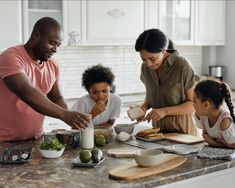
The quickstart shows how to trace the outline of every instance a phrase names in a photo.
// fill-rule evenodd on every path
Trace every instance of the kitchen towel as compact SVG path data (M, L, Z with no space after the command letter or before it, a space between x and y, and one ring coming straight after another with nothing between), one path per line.
M235 149L228 149L218 148L208 147L204 147L203 149L199 151L197 156L201 158L215 159L230 160L234 159L235 157Z

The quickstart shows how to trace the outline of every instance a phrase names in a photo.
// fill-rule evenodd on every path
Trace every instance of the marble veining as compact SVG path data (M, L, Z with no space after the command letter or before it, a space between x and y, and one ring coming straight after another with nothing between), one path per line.
M0 164L0 188L11 187L22 187L27 188L44 187L57 188L64 187L68 188L83 187L100 187L104 188L135 187L137 188L142 187L152 187L166 184L187 179L233 167L235 167L235 160L231 161L219 160L201 159L196 156L196 154L187 155L187 162L175 169L164 173L132 181L118 181L109 178L108 174L110 170L134 159L115 158L107 156L107 149L116 148L114 147L132 148L132 147L115 141L113 138L103 149L105 160L98 168L76 168L71 165L71 160L78 156L80 149L66 149L62 157L55 159L48 159L42 158L38 150L39 141L14 142L10 143L0 143L0 155L2 155L6 147L23 147L32 146L33 148L32 158L29 162L22 164Z

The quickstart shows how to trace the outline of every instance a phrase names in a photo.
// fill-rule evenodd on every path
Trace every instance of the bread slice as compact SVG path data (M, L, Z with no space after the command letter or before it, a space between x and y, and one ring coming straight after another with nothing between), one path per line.
M135 120L140 117L145 115L145 113L143 109L138 105L134 107L127 110L127 113L131 120Z
M164 137L163 133L153 133L155 134L150 134L145 137L147 139L163 139Z
M140 131L136 134L138 137L142 137L145 138L146 136L158 133L160 130L160 128L151 128L153 129L148 129Z

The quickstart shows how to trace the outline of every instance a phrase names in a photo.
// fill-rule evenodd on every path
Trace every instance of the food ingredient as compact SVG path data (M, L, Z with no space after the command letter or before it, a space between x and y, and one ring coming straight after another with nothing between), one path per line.
M81 161L81 162L86 163L90 162L92 159L92 155L90 151L85 149L81 151L79 155L79 157Z
M92 159L94 163L96 163L100 162L101 158L102 160L103 155L102 151L98 148L93 148L92 153L91 151L92 155Z
M94 136L94 140L95 146L101 146L101 147L105 146L106 142L106 138L102 135L99 135L95 134Z
M120 142L128 141L126 140L130 139L131 135L125 132L121 131L117 136L117 140L122 141Z
M46 143L46 142L41 143L40 147L39 148L43 150L54 150L59 151L65 147L57 138L53 139L52 139L50 143Z

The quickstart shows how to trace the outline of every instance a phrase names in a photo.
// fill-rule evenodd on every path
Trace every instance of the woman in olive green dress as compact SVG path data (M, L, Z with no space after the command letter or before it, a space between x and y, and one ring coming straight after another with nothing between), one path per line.
M146 88L146 98L144 102L141 106L145 112L151 108L151 111L144 116L148 121L152 120L154 127L160 127L162 132L176 132L196 135L197 131L192 118L192 112L194 112L193 101L193 87L195 82L196 74L188 61L177 52L174 48L172 41L169 40L164 33L157 29L151 29L143 32L136 41L135 48L137 52L139 52L140 56L143 61L141 69L141 75L140 77Z

